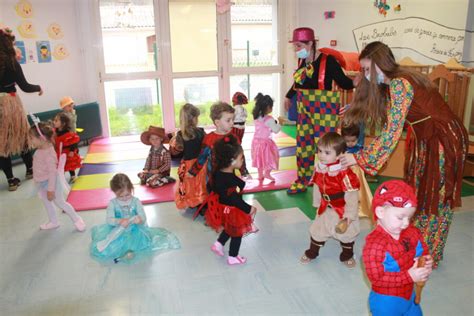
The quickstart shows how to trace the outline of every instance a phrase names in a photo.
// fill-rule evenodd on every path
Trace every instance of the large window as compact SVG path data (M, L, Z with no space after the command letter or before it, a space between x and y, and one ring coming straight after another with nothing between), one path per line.
M137 134L151 125L164 126L169 132L179 125L179 109L187 102L201 108L200 125L212 125L209 115L210 106L218 100L230 102L232 94L239 90L253 99L258 92L271 95L275 99L274 116L278 115L280 89L279 85L282 69L278 54L278 0L233 0L234 4L229 11L222 14L216 13L216 0L99 0L100 26L103 54L101 76L108 116L108 124L111 136ZM252 100L248 110L253 108Z
M277 1L273 0L259 1L237 0L231 9L231 25L232 47L232 67L252 67L271 66L278 65L277 47L278 43L277 20Z
M123 73L153 71L157 69L156 49L155 40L155 20L153 6L153 0L130 0L124 1L100 0L100 11L104 60L106 73Z
M111 136L120 136L134 134L138 134L147 129L149 125L157 125L162 126L163 122L159 88L160 84L159 80L129 80L125 81L115 81L105 82L105 92L106 104L108 111Z

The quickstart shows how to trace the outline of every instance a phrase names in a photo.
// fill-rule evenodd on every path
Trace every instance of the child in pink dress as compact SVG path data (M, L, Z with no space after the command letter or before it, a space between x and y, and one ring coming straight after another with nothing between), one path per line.
M279 166L279 152L277 146L273 140L271 134L274 133L278 133L281 129L281 127L275 119L270 114L272 110L274 102L270 96L259 93L255 98L256 103L253 110L253 114L255 125L255 131L251 149L252 162L252 166L258 169L258 179L262 180L266 178L272 181L276 180L269 174L273 170L277 170Z

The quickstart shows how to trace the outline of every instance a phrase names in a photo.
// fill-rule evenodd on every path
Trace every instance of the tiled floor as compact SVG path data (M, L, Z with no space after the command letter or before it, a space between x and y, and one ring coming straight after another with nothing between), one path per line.
M298 259L308 244L309 219L297 208L268 212L260 208L256 218L260 233L244 238L241 253L249 258L245 266L228 266L223 258L216 257L208 248L216 237L215 233L203 225L202 220L192 221L189 214L179 214L171 203L145 206L149 225L164 227L174 232L182 243L182 249L165 253L135 265L102 265L89 258L90 228L84 233L77 233L66 215L60 215L61 227L53 231L39 231L38 226L47 218L39 200L34 196L32 181L26 181L17 192L6 192L6 182L0 182L0 315L124 315L169 314L266 315L302 314L321 315L368 315L367 300L369 288L360 265L351 271L338 262L339 247L337 242L329 241L323 249L318 260L308 265L299 264ZM463 198L466 211L456 212L448 241L445 260L424 288L422 305L426 315L474 315L473 299L474 293L474 198ZM105 221L105 211L88 211L80 213L89 227ZM364 238L370 230L368 221L363 219L361 234L356 245L357 258L359 261ZM23 166L16 166L15 171L17 175L23 174Z

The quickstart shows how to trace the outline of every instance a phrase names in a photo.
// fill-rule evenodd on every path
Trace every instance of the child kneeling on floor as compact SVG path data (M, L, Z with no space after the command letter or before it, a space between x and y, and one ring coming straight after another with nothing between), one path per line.
M345 142L342 136L333 132L329 132L319 139L317 144L319 161L315 167L315 171L311 181L314 184L313 189L313 204L318 210L317 216L310 228L310 248L306 250L300 261L304 264L308 263L319 255L319 250L330 237L340 241L342 249L339 260L351 269L356 265L353 249L355 240L360 232L360 228L358 214L358 191L360 187L359 179L351 169L343 168L339 160L340 156L345 152Z
M242 237L246 234L258 231L253 224L253 218L256 213L256 208L246 203L242 198L242 193L245 185L244 181L235 175L235 170L241 168L243 164L243 150L238 141L233 135L228 135L215 143L213 155L213 172L211 182L212 191L207 200L208 209L205 215L206 222L211 228L221 232L216 242L211 246L211 250L218 256L224 256L224 245L231 238L229 254L227 261L228 265L236 265L243 264L248 260L239 254Z
M433 260L429 254L427 246L420 231L409 222L415 213L417 204L417 199L414 189L401 180L390 180L379 186L375 193L372 204L372 210L377 226L367 237L363 252L363 260L367 276L371 284L371 291L369 297L370 310L373 316L392 315L422 315L420 304L421 290L432 272Z
M174 178L170 177L171 161L171 156L168 150L162 144L168 142L168 138L163 128L153 126L149 126L149 129L141 134L141 140L143 144L151 146L143 171L138 173L141 185L146 185L152 188L156 188L166 184L175 182Z

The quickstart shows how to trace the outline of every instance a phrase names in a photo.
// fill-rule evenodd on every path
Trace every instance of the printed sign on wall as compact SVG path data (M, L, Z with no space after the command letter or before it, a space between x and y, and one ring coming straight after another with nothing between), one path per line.
M369 43L375 41L380 41L386 44L391 48L400 48L409 49L435 61L443 63L452 58L462 61L465 35L466 30L451 28L423 18L415 17L408 17L410 18L395 19L367 25L354 29L353 33L357 48L359 52Z
M24 41L16 41L15 43L15 47L18 49L21 54L19 56L17 51L17 59L20 64L25 64L26 62L26 52L25 45Z
M48 41L37 41L36 44L38 60L39 63L47 63L51 62L51 49L50 42Z

